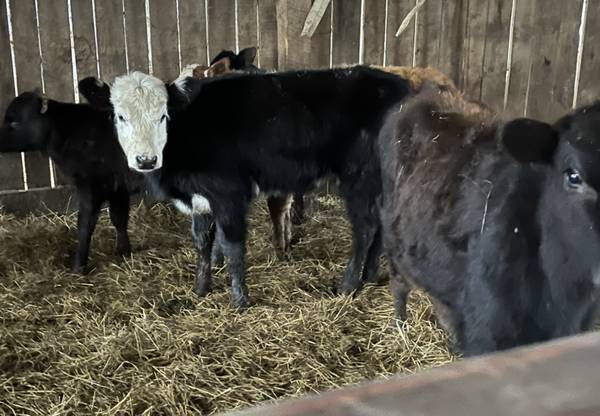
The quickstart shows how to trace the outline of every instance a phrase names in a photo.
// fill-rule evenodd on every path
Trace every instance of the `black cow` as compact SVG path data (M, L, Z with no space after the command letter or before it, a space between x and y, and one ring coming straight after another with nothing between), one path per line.
M317 71L297 71L274 74L228 75L203 82L194 92L195 99L181 110L170 111L168 125L168 139L162 153L162 162L146 150L139 160L154 160L154 166L136 165L139 149L160 149L161 135L119 137L121 144L131 154L126 154L131 168L146 172L165 196L192 201L194 195L204 198L203 213L194 216L194 236L197 241L208 239L212 214L223 230L225 255L229 260L234 306L243 307L247 305L247 290L244 278L244 264L247 208L252 196L252 181L256 182L262 191L287 193L304 192L315 180L329 174L339 178L341 193L345 199L353 230L352 256L340 287L341 293L350 293L361 287L363 282L375 280L380 248L380 227L376 202L380 192L380 172L375 148L377 135L385 114L391 106L408 95L409 87L405 80L378 70L362 67ZM147 75L135 73L116 79L111 91L115 114L124 129L138 124L129 105L118 106L119 101L129 102L131 93L144 97L160 97L159 81ZM198 273L194 291L201 296L211 289L210 273ZM142 105L155 115L165 105L153 98ZM181 90L171 87L168 91L168 101L179 103ZM209 269L201 266L211 261L205 252L199 254L199 269ZM236 106L230 107L231 97L236 97Z
M127 232L130 198L130 193L139 191L143 180L142 176L129 170L125 158L116 138L111 112L100 110L89 105L64 103L44 98L36 92L26 92L15 98L7 109L0 132L0 152L16 152L39 151L47 153L63 173L72 179L79 196L78 231L78 242L72 266L73 272L83 272L87 264L90 242L102 204L107 200L110 208L110 218L117 231L117 253L126 256L130 254L131 247Z
M504 123L493 119L475 104L435 91L427 91L402 106L388 118L379 138L383 184L382 222L385 248L392 269L391 284L398 317L404 318L406 300L411 284L424 289L434 300L441 323L455 338L456 346L469 356L577 333L590 328L596 316L600 289L600 103L582 108L564 117L553 126L529 119L519 119Z

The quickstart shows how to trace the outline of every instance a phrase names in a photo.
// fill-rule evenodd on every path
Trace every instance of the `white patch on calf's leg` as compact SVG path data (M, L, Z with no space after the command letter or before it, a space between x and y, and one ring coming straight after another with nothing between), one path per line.
M185 215L190 216L192 215L192 207L191 207L187 204L181 200L177 199L173 199L172 202L178 211Z
M199 194L194 194L192 198L192 207L193 213L198 214L208 214L212 212L211 207L209 202L206 198Z

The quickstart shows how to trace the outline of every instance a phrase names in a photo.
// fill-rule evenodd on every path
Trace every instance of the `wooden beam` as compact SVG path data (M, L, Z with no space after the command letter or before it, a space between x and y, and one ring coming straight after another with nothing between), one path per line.
M369 416L384 415L413 416L426 414L431 416L494 415L543 416L568 415L589 416L598 415L600 411L600 396L597 391L600 380L597 364L600 359L600 332L588 334L468 360L414 375L394 378L386 381L372 382L360 386L333 391L302 399L286 401L279 404L231 413L230 416L276 416L358 415Z
M313 36L327 9L331 0L315 0L312 5L305 20L303 29L300 36L307 37L311 37Z

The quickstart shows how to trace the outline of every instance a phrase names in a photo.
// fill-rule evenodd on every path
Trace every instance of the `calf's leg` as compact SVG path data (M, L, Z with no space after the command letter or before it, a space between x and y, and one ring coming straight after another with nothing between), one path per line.
M299 225L303 223L305 219L304 214L305 216L305 205L304 194L300 192L296 192L293 196L293 208L291 217L291 221L292 225Z
M364 268L362 278L363 282L368 283L379 283L379 277L378 273L379 267L379 263L382 251L381 225L378 224L376 233L372 243L368 251L367 257Z
M291 228L291 207L293 198L292 194L281 196L271 196L267 198L267 202L273 226L273 241L278 257L283 258L289 249L292 235Z
M197 261L196 276L193 291L199 296L204 296L209 293L212 289L211 258L211 250L213 245L215 230L212 214L207 213L192 213L192 239L197 252Z
M78 222L77 226L78 234L77 246L72 266L72 271L76 273L83 273L87 264L89 253L90 241L96 225L103 200L99 195L93 193L91 189L79 189L79 201Z
M356 187L349 192L345 192L348 214L352 227L352 253L343 278L338 290L340 294L348 295L363 287L363 282L362 277L369 258L369 251L376 239L379 225L378 215L375 200L368 197L369 192L365 193L360 192L360 188ZM374 262L378 262L378 254L374 259L370 259L371 262L369 274L374 268Z
M223 232L221 228L218 224L215 224L215 235L214 242L212 250L211 259L212 265L216 267L222 267L224 264L224 257L222 245L223 245Z
M131 255L131 246L127 231L130 206L130 199L129 194L126 189L120 189L109 198L109 212L111 221L117 232L117 243L116 248L117 254L125 257Z

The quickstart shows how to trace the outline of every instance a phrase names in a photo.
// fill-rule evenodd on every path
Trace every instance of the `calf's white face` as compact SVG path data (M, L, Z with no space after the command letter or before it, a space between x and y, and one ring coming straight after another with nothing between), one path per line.
M111 87L111 100L114 110L114 120L119 142L126 156L129 167L139 172L147 172L161 167L163 159L163 150L167 140L167 121L168 115L167 108L168 94L164 83L157 78L136 71L128 75L117 77Z

